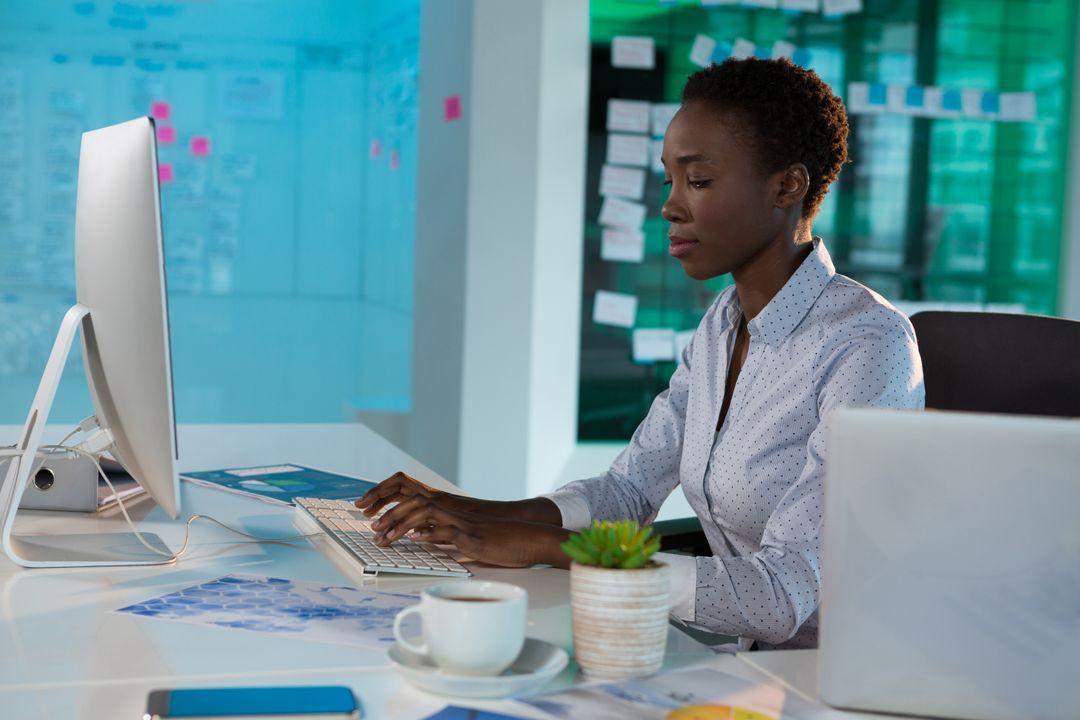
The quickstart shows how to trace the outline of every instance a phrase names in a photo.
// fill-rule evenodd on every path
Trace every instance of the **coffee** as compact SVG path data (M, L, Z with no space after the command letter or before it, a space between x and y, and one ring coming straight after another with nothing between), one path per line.
M469 602L495 602L500 600L501 598L490 597L464 596L459 597L450 597L446 599L454 601Z

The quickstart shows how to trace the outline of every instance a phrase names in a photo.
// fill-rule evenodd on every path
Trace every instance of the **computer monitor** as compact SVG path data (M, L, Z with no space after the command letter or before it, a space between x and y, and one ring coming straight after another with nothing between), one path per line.
M99 426L111 434L111 452L171 518L179 516L180 498L175 462L177 455L155 127L151 118L140 118L82 134L75 226L76 303L64 317L17 448L19 454L10 464L0 492L0 511L4 552L15 562L28 567L167 563L172 552L154 535L142 532L143 538L166 555L151 552L131 533L75 535L14 535L12 529L19 502L29 479L59 381L77 330L81 329L87 381Z

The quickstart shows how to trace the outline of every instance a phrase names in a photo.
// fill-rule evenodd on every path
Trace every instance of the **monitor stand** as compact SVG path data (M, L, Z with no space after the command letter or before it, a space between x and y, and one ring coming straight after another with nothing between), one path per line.
M77 303L69 309L63 319L36 394L17 449L18 454L8 463L7 473L0 488L0 515L3 519L2 540L4 552L13 562L25 567L65 567L166 564L173 562L172 552L155 533L140 533L150 545L168 553L166 557L152 552L142 545L134 533L50 534L14 535L12 530L21 499L35 465L42 434L65 366L77 332L82 325L91 323L90 309Z

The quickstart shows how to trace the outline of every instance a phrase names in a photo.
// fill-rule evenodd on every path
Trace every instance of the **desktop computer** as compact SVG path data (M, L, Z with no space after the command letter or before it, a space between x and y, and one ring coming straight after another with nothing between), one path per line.
M75 334L81 330L86 376L97 420L83 428L97 431L88 441L90 452L109 451L173 519L180 513L180 496L175 462L177 454L155 128L152 118L140 118L83 134L80 153L75 230L76 302L65 314L22 433L0 488L3 551L15 562L25 567L50 567L160 564L174 561L173 554L156 535L141 533L142 541L133 533L105 533L74 535L21 535L13 532L15 517L41 447L41 438Z

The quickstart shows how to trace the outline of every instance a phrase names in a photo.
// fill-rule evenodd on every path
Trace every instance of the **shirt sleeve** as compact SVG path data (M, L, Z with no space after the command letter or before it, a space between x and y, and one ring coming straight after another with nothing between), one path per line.
M679 483L679 468L691 372L693 339L683 351L682 359L671 380L668 388L655 398L646 417L635 431L629 443L605 473L592 478L571 482L548 496L563 512L564 528L568 519L588 525L592 520L612 520L633 519L642 524L651 523L666 498ZM573 509L570 497L581 498L590 515L586 518Z
M818 365L818 423L807 443L805 465L798 478L784 494L767 521L759 549L749 556L697 558L696 624L714 632L755 639L772 645L789 641L818 607L820 594L820 536L823 500L825 445L829 412L840 406L919 408L925 406L921 364L911 325L904 320L892 327L861 329L858 336L837 345Z

